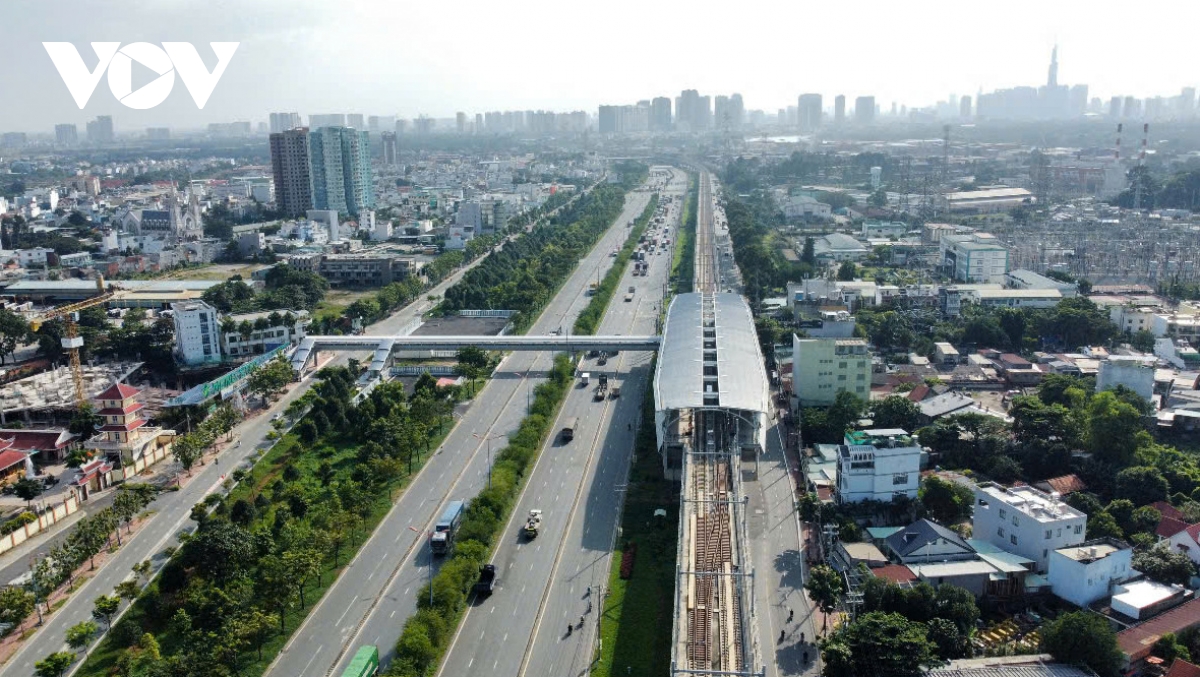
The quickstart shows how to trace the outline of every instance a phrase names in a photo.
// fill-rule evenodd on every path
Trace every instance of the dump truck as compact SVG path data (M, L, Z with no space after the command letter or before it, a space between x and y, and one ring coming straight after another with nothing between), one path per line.
M480 576L473 589L475 594L481 596L489 596L494 590L496 575L496 569L494 564L486 564L481 567Z
M528 541L536 538L540 530L542 510L538 509L534 509L529 512L528 518L525 523L523 532Z

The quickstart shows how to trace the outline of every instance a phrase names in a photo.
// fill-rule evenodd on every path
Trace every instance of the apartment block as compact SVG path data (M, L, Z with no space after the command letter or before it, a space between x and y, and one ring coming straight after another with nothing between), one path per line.
M904 429L874 429L846 433L843 445L838 447L837 468L837 493L839 502L850 503L872 500L887 502L899 497L916 498L919 485L922 449Z
M793 334L793 388L797 406L831 406L839 392L847 391L864 400L870 396L871 357L867 342L862 339L801 339Z

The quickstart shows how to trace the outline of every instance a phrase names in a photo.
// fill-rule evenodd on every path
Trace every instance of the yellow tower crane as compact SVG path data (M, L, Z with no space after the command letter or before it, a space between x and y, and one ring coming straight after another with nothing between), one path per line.
M98 295L79 302L58 307L45 312L30 321L30 327L35 332L46 322L60 318L64 320L65 332L60 344L69 354L71 372L74 385L76 405L81 408L88 402L84 384L80 356L80 349L83 344L83 338L78 335L78 327L79 311L105 303L115 297L115 287L106 289L103 277L98 277L97 282Z

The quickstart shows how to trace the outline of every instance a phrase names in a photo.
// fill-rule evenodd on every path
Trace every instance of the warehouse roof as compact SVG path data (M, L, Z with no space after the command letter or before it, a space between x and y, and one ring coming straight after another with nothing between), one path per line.
M669 306L653 385L657 411L713 407L761 412L768 411L768 388L764 365L750 308L740 295L729 293L704 294L690 293L676 296ZM705 375L706 363L717 366L714 374Z

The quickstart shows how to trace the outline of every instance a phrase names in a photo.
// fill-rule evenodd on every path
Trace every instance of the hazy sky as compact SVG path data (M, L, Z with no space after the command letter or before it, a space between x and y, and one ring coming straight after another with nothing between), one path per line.
M1200 52L1194 35L1200 23L1200 3L1193 0L1117 2L1106 0L1007 0L999 2L860 0L741 0L734 2L487 0L413 1L339 0L0 0L0 129L48 133L57 122L82 123L96 115L113 114L118 133L154 126L197 127L213 121L264 120L270 111L333 112L438 117L503 109L595 110L600 103L629 103L694 87L703 94L742 93L747 108L774 112L807 91L823 92L829 107L835 94L874 94L885 110L893 100L912 106L999 87L1044 84L1051 47L1059 43L1059 83L1088 83L1091 96L1173 94L1200 81ZM78 109L42 46L43 41L74 42L89 68L96 64L90 41L192 41L210 68L216 62L208 41L233 41L242 43L204 110L198 110L178 77L171 96L154 110L131 110L116 101L103 77L84 111Z

